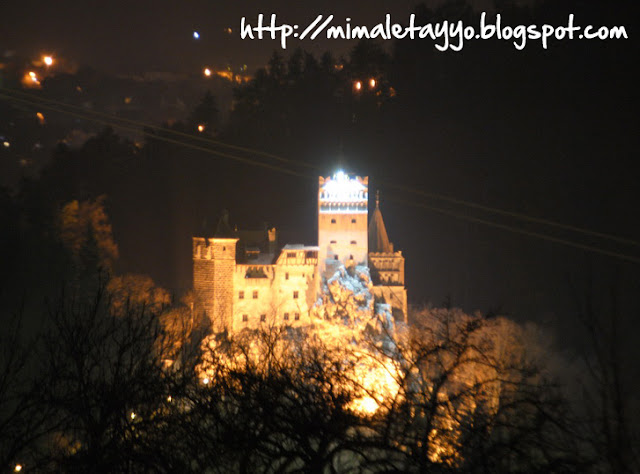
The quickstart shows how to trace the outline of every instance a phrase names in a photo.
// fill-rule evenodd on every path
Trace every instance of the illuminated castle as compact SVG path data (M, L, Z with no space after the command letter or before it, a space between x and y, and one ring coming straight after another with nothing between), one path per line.
M360 265L369 267L373 285L370 290L377 302L388 304L396 320L406 320L407 300L404 284L404 258L400 251L395 251L388 238L378 201L368 223L368 177L352 177L340 172L331 177L319 177L318 200L318 246L288 244L278 249L275 229L255 232L238 231L230 227L227 213L222 216L213 238L193 237L194 287L197 309L211 319L214 331L238 331L244 328L257 328L263 325L281 325L302 326L312 324L313 308L317 301L322 282L329 278L343 265L348 269Z

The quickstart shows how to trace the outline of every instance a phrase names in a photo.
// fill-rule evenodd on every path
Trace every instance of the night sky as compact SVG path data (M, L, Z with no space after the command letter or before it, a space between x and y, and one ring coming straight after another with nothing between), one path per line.
M79 2L74 0L22 2L10 0L0 5L0 44L3 48L20 52L38 53L43 50L73 58L80 63L119 73L154 71L189 72L193 68L200 70L203 63L219 66L247 64L251 69L263 65L277 45L277 41L241 41L238 33L241 17L245 16L255 22L258 14L277 14L280 21L304 24L314 19L317 14L333 14L338 18L351 17L354 23L372 24L382 21L386 12L398 16L397 21L405 21L416 1L332 1L314 5L293 1L260 2L254 1L227 2L199 0L185 2L164 0L156 1L109 1ZM321 52L330 47L340 54L347 53L352 45L347 42L305 41L301 46L310 51ZM200 40L195 42L191 34L194 30L200 33ZM232 28L232 34L225 33L227 28Z
M455 94L439 99L437 90L426 91L440 102L422 120L393 123L395 142L374 150L351 143L342 147L335 138L334 156L325 157L328 176L337 162L365 164L367 153L387 154L388 170L377 167L372 186L387 179L422 190L639 241L637 170L637 90L630 87L636 77L630 57L619 52L623 46L614 41L596 45L600 53L594 63L586 47L576 53L577 71L571 83L557 81L552 67L546 76L539 70L534 72L544 79L534 88L506 81L502 90L488 95L475 77L464 78L469 90L478 87L477 109L452 116L435 116L434 110L447 110L446 100L456 101ZM127 1L6 1L0 5L0 48L5 52L28 57L48 52L79 64L122 75L152 71L198 74L205 65L237 68L246 63L249 73L266 64L278 41L240 41L238 30L242 15L254 21L258 13L278 13L280 21L304 24L319 14L334 14L338 18L351 17L353 23L374 24L390 12L398 22L405 22L417 1L335 1L312 4L299 2ZM563 321L563 332L574 323L568 315L576 308L571 288L582 284L586 273L592 272L604 287L617 285L630 312L636 311L640 278L639 265L448 216L402 203L391 194L382 207L391 239L406 255L409 298L416 303L427 302L438 305L449 298L467 310L499 308L516 317L545 323ZM344 41L307 41L298 45L317 55L330 48L336 57L347 55L354 44ZM603 24L625 24L632 38L623 53L637 51L630 18L616 15L615 1L602 6ZM175 266L160 271L160 283L183 285L190 270ZM638 258L637 245L604 245L589 237L579 242ZM293 217L314 210L313 196L296 196ZM461 52L456 66L460 76L465 76L465 55ZM538 44L530 47L551 59L568 44L543 54ZM624 59L617 68L613 59L601 62L610 53ZM249 205L238 205L239 219L247 217ZM487 57L487 67L501 63L501 57ZM525 231L546 233L550 230L524 225ZM564 231L553 235L564 240L576 237ZM300 239L313 240L314 230L301 234ZM278 224L287 230L297 226L294 221ZM372 175L363 165L354 171ZM199 31L200 40L193 40L192 31ZM600 77L608 81L603 89L599 87ZM513 221L499 221L506 225L522 225ZM596 80L591 80L589 70L597 72ZM483 2L474 2L475 9L483 8ZM571 5L557 7L571 12ZM166 276L178 272L177 280ZM534 104L529 115L524 109ZM260 196L248 196L248 202Z

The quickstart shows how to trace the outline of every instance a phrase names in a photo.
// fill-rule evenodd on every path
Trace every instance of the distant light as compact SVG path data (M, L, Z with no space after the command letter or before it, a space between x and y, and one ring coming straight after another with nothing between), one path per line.
M43 62L44 62L46 66L50 66L53 64L54 60L53 60L52 56L45 55L44 57L43 55Z
M356 81L354 84L354 87L356 91L360 91L362 87L362 83L360 81Z
M10 142L6 141L5 142L4 140L3 145L5 148L9 148L10 146Z
M135 412L131 412L130 416L131 420L134 420L136 418L136 414Z
M202 381L204 385L208 385L210 381L211 380L207 377L205 377Z
M232 34L232 30L233 31L231 27L229 27L225 29L225 32L228 34Z
M210 77L212 73L212 72L209 68L205 68L203 71L204 75L208 77Z
M197 40L198 39L200 39L200 35L197 31L193 31L193 38Z
M16 472L20 472L22 469L22 465L20 464L16 464L14 468L15 473Z
M376 82L374 78L371 78L369 82L369 85L371 89L375 88L376 84Z
M199 124L197 128L199 132L203 132L205 130L205 126L203 124Z
M171 403L172 401L172 396L169 395L167 398L167 402Z
M31 79L35 84L36 82L37 84L38 80L36 73L32 71L31 70L28 74Z
M40 124L44 124L45 120L44 116L41 112L37 112L36 115Z

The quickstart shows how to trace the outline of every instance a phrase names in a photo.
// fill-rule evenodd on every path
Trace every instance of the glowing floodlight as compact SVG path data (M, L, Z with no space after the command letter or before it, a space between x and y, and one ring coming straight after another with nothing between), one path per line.
M195 31L193 31L193 38L197 40L198 39L200 39L200 35L199 32Z

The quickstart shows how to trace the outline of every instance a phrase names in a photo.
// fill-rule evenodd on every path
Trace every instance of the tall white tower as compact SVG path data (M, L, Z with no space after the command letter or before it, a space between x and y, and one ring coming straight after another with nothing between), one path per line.
M368 230L367 226L368 206L368 177L358 177L352 178L342 172L338 172L332 177L319 177L318 206L318 241L319 249L318 262L320 275L327 276L338 262L347 266L354 265L367 264L368 245Z

